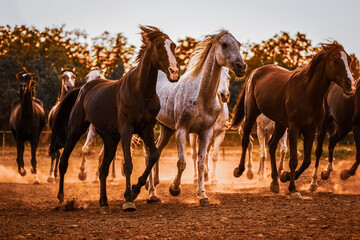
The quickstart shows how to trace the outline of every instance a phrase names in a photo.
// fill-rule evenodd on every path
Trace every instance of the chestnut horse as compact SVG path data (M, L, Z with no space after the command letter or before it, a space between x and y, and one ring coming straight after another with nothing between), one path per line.
M329 88L331 82L335 82L347 93L352 93L355 89L354 81L349 71L348 62L343 59L349 60L350 58L342 46L336 42L326 44L322 44L322 50L316 54L306 66L293 71L289 71L281 67L274 65L267 65L254 70L247 79L239 96L233 112L232 128L240 125L245 115L244 129L244 133L242 141L242 153L239 166L234 169L234 176L239 177L244 171L245 156L249 141L249 135L252 127L258 115L262 113L275 122L275 129L269 144L269 150L271 159L272 177L272 182L269 189L277 194L279 192L278 175L276 164L275 153L278 142L287 128L289 134L290 156L289 166L291 173L284 171L280 178L282 182L290 181L289 189L291 197L296 198L300 198L301 194L296 190L295 181L309 165L311 161L311 151L316 128L320 123L324 115L323 102L325 95ZM297 154L297 141L300 134L304 136L304 160L300 168L295 172L298 163Z
M75 84L76 77L75 72L75 67L71 70L61 68L60 75L61 73L61 81L62 85L61 88L60 95L56 103L52 108L49 113L48 118L48 122L51 130L53 126L55 113L60 102L66 95L69 92L74 88ZM48 177L47 182L51 183L55 182L55 178L57 177L58 166L60 155L60 151L56 151L55 153L51 155L51 158L50 173Z
M154 134L153 129L156 123L156 117L160 109L160 102L156 92L157 75L159 70L165 72L169 81L174 82L180 78L179 69L174 55L175 45L168 36L155 27L140 26L143 44L137 57L138 65L127 73L118 82L104 79L96 79L87 83L79 90L70 92L60 104L58 113L55 122L49 151L52 153L64 146L59 165L60 176L58 198L60 202L64 202L64 194L63 190L64 178L68 165L68 159L76 143L92 123L104 142L104 157L100 169L100 213L106 214L111 212L107 201L106 186L106 181L109 171L109 166L115 155L118 143L121 140L125 163L124 170L126 177L126 190L124 195L127 202L123 205L123 211L132 211L136 209L133 202L140 192L141 187L145 184L150 171L159 158L159 152L154 142ZM138 134L148 148L150 153L146 169L139 178L137 184L131 186L130 179L133 167L130 147L133 134Z
M13 103L11 111L9 123L14 137L17 143L17 157L18 171L21 176L25 176L26 172L24 168L24 162L23 158L24 148L24 142L29 141L31 145L31 163L32 167L31 171L34 175L33 184L39 184L40 182L37 176L37 169L36 152L41 131L43 129L45 122L45 113L42 102L35 97L34 87L35 83L33 75L24 68L16 76L19 82L19 88L20 98Z
M316 156L315 168L313 174L310 186L310 191L315 191L317 188L317 172L322 151L323 142L326 134L333 122L337 123L338 129L329 139L328 152L328 160L329 162L327 168L322 172L321 177L324 180L328 179L333 168L333 152L336 145L342 139L352 130L356 146L356 161L350 169L342 171L340 175L341 179L344 180L354 175L360 162L360 96L359 80L356 81L356 88L355 95L346 96L340 88L334 84L331 85L324 101L326 111L324 120L322 124L320 132L317 139ZM346 57L343 61L347 61Z

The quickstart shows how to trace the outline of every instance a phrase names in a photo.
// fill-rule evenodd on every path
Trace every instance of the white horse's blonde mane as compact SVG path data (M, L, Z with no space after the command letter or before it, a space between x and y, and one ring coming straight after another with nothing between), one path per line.
M200 72L202 68L210 50L212 47L214 42L216 41L224 35L230 33L226 30L221 30L218 34L214 35L207 35L204 40L198 43L190 57L188 68L185 72L190 72L193 77L197 76Z

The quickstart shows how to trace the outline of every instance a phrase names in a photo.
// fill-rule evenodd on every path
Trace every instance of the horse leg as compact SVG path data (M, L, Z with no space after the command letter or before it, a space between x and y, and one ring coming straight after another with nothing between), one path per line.
M259 148L260 154L259 152L260 157L258 173L259 179L261 180L265 179L264 170L264 166L267 154L266 149L266 137L264 132L264 128L263 130L259 124L257 127L257 133L260 149Z
M116 171L115 167L116 153L112 162L112 171L110 180L113 181L116 179Z
M271 173L272 181L270 185L270 190L275 193L279 193L278 173L276 163L276 151L278 143L280 139L283 135L286 129L286 127L281 126L275 123L275 128L272 136L269 142L269 149L271 164Z
M345 180L351 176L355 175L355 173L360 163L360 125L354 125L353 130L353 134L355 142L356 148L356 161L352 166L351 168L347 170L347 169L342 170L340 176L342 180Z
M107 214L111 213L107 200L106 187L106 179L108 175L111 162L114 158L119 140L119 136L107 135L100 133L101 138L102 137L104 144L104 157L101 164L100 169L99 180L100 178L100 197L99 201L100 207L100 214Z
M286 171L283 172L280 179L283 183L290 180L289 188L291 198L301 198L301 196L299 192L297 192L295 185L295 171L298 163L297 152L297 143L299 135L299 128L294 124L290 124L289 127L289 133L290 155L290 162L289 160L290 173ZM275 156L275 151L271 149L271 155ZM284 127L283 131L280 136L282 136L285 130L285 128ZM276 173L275 174L277 175L277 171L271 170ZM276 162L274 163L275 167L276 167ZM275 126L275 130L276 132L276 128ZM271 144L273 143L271 140ZM272 164L273 166L273 162L272 160Z
M191 149L191 154L194 166L194 184L198 183L197 182L197 149L196 144L197 146L197 134L193 133L190 133L189 136L190 145Z
M296 172L295 175L295 180L297 180L301 175L309 166L311 162L311 156L312 146L314 141L315 133L315 128L307 127L301 130L304 137L304 142L303 140L304 148L304 159L301 166L300 167Z
M218 181L216 175L216 167L218 159L220 146L223 141L225 137L225 131L223 131L215 138L214 145L214 149L212 157L213 167L213 171L211 177L212 181L212 184L217 184Z
M248 169L246 174L247 178L251 180L252 178L253 180L254 175L252 169L252 156L253 144L251 139L251 135L250 137L249 144L247 150L248 148L248 160L247 165Z
M52 183L55 182L55 171L57 171L58 165L58 160L60 156L60 152L58 151L55 152L55 153L51 155L51 163L49 177L48 175L47 181L48 183Z
M316 190L318 186L317 181L317 175L319 163L323 150L323 143L327 132L330 125L332 121L332 119L331 117L327 115L324 119L319 133L317 139L317 144L315 152L316 159L315 163L315 167L313 171L312 178L309 189L310 191L314 191Z
M321 178L324 180L327 180L330 176L330 174L333 170L334 169L333 164L333 152L335 147L337 143L345 137L350 130L346 129L345 129L342 127L340 125L335 134L330 137L329 141L328 152L329 150L328 162L329 160L328 165L321 174Z
M99 170L103 161L104 157L104 145L103 145L101 150L98 156L98 166L95 174L95 178L93 182L95 183L99 181Z
M281 153L280 161L278 165L278 175L280 175L281 174L283 170L283 166L286 154L288 150L287 145L287 130L285 130L285 132L283 136L281 137L280 142L280 155Z
M213 129L211 128L203 132L199 133L199 141L198 162L198 180L197 191L197 195L200 200L200 205L203 206L207 206L211 203L210 202L209 198L206 196L205 192L205 188L204 184L205 180L205 171L206 157L211 139L213 135Z
M60 155L60 151L58 151L60 150L56 151L55 155L56 154L55 168L54 171L55 180L58 176L59 163Z
M24 142L17 140L17 159L16 159L18 167L18 172L21 176L25 176L26 174L26 170L24 168L24 162L23 158L24 148Z
M187 131L183 128L181 128L176 131L176 136L178 155L178 159L177 166L178 172L174 180L171 184L169 190L171 195L173 196L177 196L180 194L181 190L180 186L181 182L181 178L182 174L185 169L186 165L185 152L185 146Z
M96 135L96 133L94 125L91 124L88 132L86 141L82 148L81 157L82 155L82 160L80 168L80 171L78 175L79 180L83 181L86 180L87 176L87 174L85 168L86 156L89 152L89 149Z
M70 155L79 139L86 131L89 125L89 122L81 122L79 123L73 123L77 125L75 125L70 127L70 130L68 130L68 134L66 140L63 152L60 158L59 169L60 176L59 183L59 188L57 197L58 197L60 203L64 202L64 176L67 170L68 166L68 160L70 156Z
M233 174L236 177L240 177L244 171L245 169L245 161L246 151L248 147L250 139L250 135L252 127L255 122L257 117L260 113L260 112L257 108L256 111L250 112L250 113L246 118L244 124L243 136L242 141L242 151L241 158L239 164L239 166L234 169Z
M141 187L145 185L149 175L152 169L156 162L158 162L160 155L158 150L154 142L154 136L153 127L152 125L148 125L143 131L139 133L139 135L143 140L144 143L148 149L149 152L148 163L143 173L138 179L138 181L136 185L132 185L132 198L134 201L140 192L141 188Z
M37 165L36 156L36 152L38 145L38 141L39 141L38 137L36 137L32 139L31 144L31 163L32 167L31 171L34 175L33 184L39 184L40 182L37 176Z

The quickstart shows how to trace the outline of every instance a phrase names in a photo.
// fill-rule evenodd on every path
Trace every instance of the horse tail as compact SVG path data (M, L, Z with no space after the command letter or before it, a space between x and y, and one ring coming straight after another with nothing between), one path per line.
M56 110L53 115L53 123L52 130L51 141L49 149L49 154L50 156L57 151L64 147L67 135L67 129L70 115L74 104L79 94L80 88L78 88L69 92L65 97L59 104Z
M230 124L230 128L235 130L239 129L243 119L245 115L244 103L245 101L245 91L247 83L252 74L250 74L250 75L246 80L240 93L238 96L237 101L231 115L232 115L232 118Z

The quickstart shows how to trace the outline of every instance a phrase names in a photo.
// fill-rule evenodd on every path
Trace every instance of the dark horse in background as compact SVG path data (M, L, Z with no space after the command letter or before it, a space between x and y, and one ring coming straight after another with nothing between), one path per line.
M242 153L240 163L238 167L234 169L234 176L239 177L245 169L245 156L249 141L249 135L253 125L258 115L262 113L275 122L275 129L269 144L269 150L271 158L272 178L272 182L270 186L271 191L278 193L279 191L278 175L276 165L275 153L279 139L283 136L284 132L288 128L290 148L290 173L286 171L282 174L280 180L283 182L290 181L289 189L291 198L301 198L301 194L295 189L295 180L307 169L311 162L311 151L316 129L322 121L324 114L324 108L323 101L326 93L333 82L340 86L346 94L354 93L355 85L351 73L349 76L349 64L350 58L342 46L336 42L327 44L322 44L322 50L316 54L308 64L302 68L292 71L273 65L267 65L254 70L247 79L245 83L233 112L234 117L231 124L234 127L238 127L245 116L244 127L244 131L242 141ZM304 136L304 160L300 168L295 171L298 164L297 153L297 141L300 134Z
M325 107L325 117L320 130L317 140L315 169L314 170L310 186L310 190L313 191L317 189L317 173L319 162L323 149L323 143L326 133L331 127L334 121L338 127L336 132L330 136L328 148L329 152L328 159L329 162L327 168L322 172L321 177L324 181L328 179L333 168L333 152L336 145L342 139L352 130L356 146L356 161L350 169L346 169L341 172L340 176L342 180L345 180L351 176L354 176L360 162L360 96L359 79L356 82L356 88L355 95L351 95L349 96L344 94L341 88L334 84L331 85L324 101ZM350 75L351 75L350 70L348 70Z
M37 169L36 152L38 145L39 137L45 123L45 113L42 102L38 99L35 98L35 82L32 75L24 67L16 76L19 82L19 91L20 95L19 99L14 102L12 106L9 123L14 137L17 143L17 157L18 171L21 176L25 176L26 172L24 168L24 162L23 158L24 148L24 142L29 141L31 145L31 163L32 167L31 171L34 175L33 184L39 184L40 182L37 176Z
M154 142L154 134L153 129L156 123L156 117L160 109L160 104L156 89L158 70L164 71L169 81L174 82L180 78L179 69L174 55L175 45L168 36L155 27L149 27L140 26L143 43L137 57L138 65L131 70L118 81L114 81L103 79L96 79L87 83L79 90L74 90L68 94L60 104L55 120L49 152L53 153L64 146L63 152L61 156L59 168L60 176L58 198L60 202L64 202L64 194L63 190L64 178L68 165L68 159L76 143L92 123L104 142L104 158L100 168L100 214L110 213L106 192L106 180L109 170L109 166L115 155L118 143L121 139L124 156L124 170L126 177L126 190L124 195L127 202L123 205L123 211L132 211L136 209L133 202L140 192L141 187L145 184L150 171L159 158L159 153ZM144 173L140 176L136 185L130 185L130 178L133 167L130 147L133 134L138 134L149 149L150 153Z
M61 68L60 75L61 73L61 86L60 95L56 103L52 108L49 113L48 118L48 122L51 129L53 129L55 112L57 111L59 103L63 100L67 93L74 89L76 79L75 68L71 69L72 70L68 69ZM57 176L58 165L60 156L60 152L59 150L52 154L51 157L50 173L48 177L47 182L51 183L55 182L55 179Z

